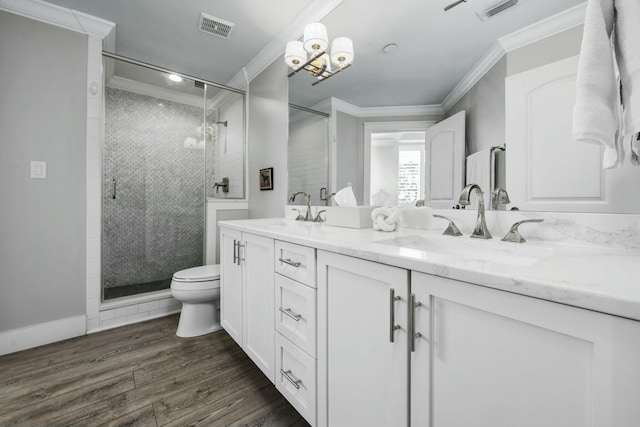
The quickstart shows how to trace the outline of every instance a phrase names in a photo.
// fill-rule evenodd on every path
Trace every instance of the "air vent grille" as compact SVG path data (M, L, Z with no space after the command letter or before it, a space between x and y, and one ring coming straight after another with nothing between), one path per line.
M225 20L215 17L201 13L199 27L201 31L226 39L229 38L231 32L235 24Z
M487 20L494 17L510 8L522 3L526 0L502 0L481 11L476 13L482 21Z

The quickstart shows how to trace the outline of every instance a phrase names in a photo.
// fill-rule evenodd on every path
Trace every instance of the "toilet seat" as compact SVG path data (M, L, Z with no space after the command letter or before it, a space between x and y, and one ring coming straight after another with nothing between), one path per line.
M220 267L217 263L216 265L208 265L190 268L176 272L173 276L171 285L171 289L181 291L197 291L220 288Z
M220 267L219 263L214 265L208 265L190 268L176 272L173 276L173 281L182 282L204 282L214 280L218 280L220 277Z

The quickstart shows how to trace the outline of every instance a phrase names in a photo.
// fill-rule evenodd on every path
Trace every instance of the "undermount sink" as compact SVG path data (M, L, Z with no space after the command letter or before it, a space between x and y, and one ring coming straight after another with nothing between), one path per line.
M477 240L466 238L456 238L438 235L431 236L417 235L409 235L374 242L374 243L419 251L469 260L485 261L500 264L505 264L523 266L531 265L552 255L554 249L530 244L517 244L498 241Z

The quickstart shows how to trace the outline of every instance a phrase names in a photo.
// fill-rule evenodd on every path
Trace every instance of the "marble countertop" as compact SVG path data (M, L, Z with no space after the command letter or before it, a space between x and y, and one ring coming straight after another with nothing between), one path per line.
M502 242L497 238L490 240L471 239L467 236L458 237L444 236L434 230L401 229L393 232L382 232L371 229L352 229L273 218L219 222L225 227L377 262L569 305L584 308L640 321L640 250L601 245L532 241L521 244Z

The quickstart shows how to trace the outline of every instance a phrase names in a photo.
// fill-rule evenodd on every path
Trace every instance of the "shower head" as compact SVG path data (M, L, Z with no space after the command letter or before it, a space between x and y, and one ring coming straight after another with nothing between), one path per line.
M228 124L228 121L217 121L219 122L215 122L215 124L221 124L226 128Z

